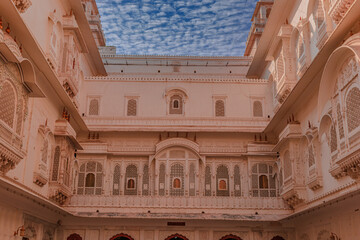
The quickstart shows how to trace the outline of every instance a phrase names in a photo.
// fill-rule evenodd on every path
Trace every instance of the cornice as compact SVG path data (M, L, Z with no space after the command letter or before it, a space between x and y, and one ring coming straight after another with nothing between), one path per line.
M166 82L170 81L177 82L193 82L216 83L230 83L253 84L267 84L269 80L265 79L248 79L241 75L230 76L224 75L199 75L201 74L196 75L190 74L192 75L166 74L118 74L114 74L109 76L101 76L85 77L85 81L116 82Z

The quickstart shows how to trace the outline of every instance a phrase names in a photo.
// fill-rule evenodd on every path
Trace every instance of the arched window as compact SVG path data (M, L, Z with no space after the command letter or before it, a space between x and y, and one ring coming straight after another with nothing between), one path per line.
M259 178L259 188L262 189L268 189L269 187L268 183L268 179L267 175L260 175Z
M24 101L22 98L19 102L18 108L17 111L16 129L16 133L19 135L21 135L22 131L22 129L24 118Z
M113 179L113 195L119 195L120 193L120 166L118 165L116 165L114 170Z
M330 130L330 147L331 153L333 153L337 151L337 136L336 129L334 124L332 124Z
M170 195L173 196L183 196L184 194L184 168L181 164L177 163L171 166L170 173L170 179L172 179L173 183L171 184ZM176 185L176 189L175 187Z
M216 180L217 178L217 190L216 195L219 196L229 196L229 190L228 186L229 178L228 169L225 165L221 165L217 167Z
M279 82L282 78L284 74L284 65L283 52L281 51L276 61L277 78L277 82Z
M52 181L57 181L58 179L59 168L60 160L60 147L58 146L55 148L54 159L52 170Z
M14 89L11 84L7 81L5 81L0 89L0 120L1 120L11 128L14 128L15 113L16 107L16 93Z
M160 196L164 196L165 194L165 164L161 163L163 164L160 164L159 173L159 194Z
M96 187L95 186L95 174L93 173L87 173L86 177L85 186L85 187L90 188Z
M286 240L282 237L280 236L276 236L271 239L272 240Z
M137 114L137 101L134 99L129 99L127 105L127 116L136 116Z
M216 100L215 105L215 116L225 116L225 108L224 101L222 100Z
M261 101L257 101L259 100L253 102L253 116L256 117L263 117L263 112L262 105Z
M174 234L172 235L167 237L165 240L190 240L184 236L183 236L179 234Z
M349 134L351 132L359 126L360 126L360 91L358 88L354 87L348 93L346 98L346 102L347 122Z
M257 163L259 164L254 164L252 167L252 174L251 179L252 193L253 197L275 197L277 196L276 185L275 177L273 175L273 170L272 166L269 165L264 163Z
M149 169L148 164L145 164L143 170L143 182L142 195L147 196L145 195L149 195L149 190L150 192L149 185Z
M176 189L180 189L181 187L181 180L178 178L174 178L173 181L173 188Z
M241 184L240 173L240 169L238 165L235 165L234 170L234 195L237 196L241 196Z
M127 166L125 176L126 181L125 190L125 195L137 195L137 182L138 176L137 167L134 165L132 164Z
M291 162L290 155L289 151L286 151L284 155L283 161L284 167L284 179L286 179L292 176L292 164Z
M99 115L99 103L98 99L92 99L90 100L89 109L89 115L91 116L95 116Z
M82 195L82 194L89 195L101 195L102 191L102 179L103 175L102 170L102 166L100 163L94 162L89 162L82 164L80 167L78 181L78 185L77 194Z
M48 140L49 139L45 138L43 144L41 157L41 161L46 164L47 163L48 153L49 143L48 145Z
M207 165L205 169L205 196L211 196L211 169L209 165Z
M170 98L170 105L169 114L183 114L183 103L182 96L180 95L172 95Z
M308 147L308 164L309 168L310 168L315 165L315 158L313 149L313 145L311 143Z

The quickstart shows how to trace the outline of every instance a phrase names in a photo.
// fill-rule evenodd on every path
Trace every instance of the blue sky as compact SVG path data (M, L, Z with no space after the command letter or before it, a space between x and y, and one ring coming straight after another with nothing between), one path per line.
M256 4L257 0L96 0L99 8L103 28L108 46L117 46L117 54L138 55L180 55L203 56L242 56L245 48L245 43L251 24L250 20Z

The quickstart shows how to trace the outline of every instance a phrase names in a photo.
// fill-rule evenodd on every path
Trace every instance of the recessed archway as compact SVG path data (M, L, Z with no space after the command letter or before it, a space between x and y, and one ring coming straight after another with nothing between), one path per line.
M282 237L280 236L276 236L271 239L272 240L286 240Z
M219 240L243 240L241 238L235 235L230 234L228 235L224 236Z
M119 234L114 235L111 239L110 237L110 240L134 240L132 237L126 234L121 233Z
M82 240L81 236L78 234L74 233L72 234L66 238L68 239L66 240Z
M184 236L181 235L176 233L177 234L174 234L170 236L169 236L164 240L190 240Z

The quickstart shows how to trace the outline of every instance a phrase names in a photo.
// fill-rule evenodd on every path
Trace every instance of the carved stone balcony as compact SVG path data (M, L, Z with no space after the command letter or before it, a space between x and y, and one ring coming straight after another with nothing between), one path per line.
M268 210L272 215L274 211L280 214L287 214L291 212L289 206L280 198L262 198L240 197L206 197L202 196L192 197L171 197L149 196L105 196L83 195L74 195L64 207L76 214L87 212L94 212L94 207L101 212L111 212L113 216L121 215L122 216L138 214L139 216L144 217L143 215L150 212L152 213L173 214L175 218L180 217L191 217L191 215L196 213L201 214L202 211L207 214L215 214L220 215L224 214L228 216L231 215L253 214L255 209L259 212ZM204 214L200 216L204 217Z
M55 128L54 135L57 136L61 136L68 137L70 140L74 145L76 149L80 149L81 150L83 149L76 137L76 133L75 131L67 120L63 119L60 119L55 121Z
M14 168L16 164L17 164L24 158L25 154L26 153L22 151L22 142L20 136L19 136L5 124L0 120L0 173L5 173Z
M30 0L13 0L14 3L16 7L19 11L20 13L24 13L32 4Z
M360 146L359 146L347 153L337 157L337 158L330 168L330 172L333 177L337 178L337 179L345 176L349 176L354 179L358 179L360 176Z
M333 21L337 24L340 22L345 15L348 10L355 0L331 0L330 3L331 4L330 7L329 14Z
M119 131L139 130L156 131L204 131L239 132L243 131L250 132L262 132L268 123L268 120L264 118L256 119L258 118L231 118L199 117L85 117L85 121L91 131L102 131L106 130Z
M71 196L71 189L63 184L56 182L50 182L49 187L49 198L61 205L63 205L67 199Z
M306 199L307 194L305 186L297 185L294 180L291 179L284 183L284 185L280 194L285 201L291 206L293 207L305 201Z
M277 87L278 89L278 91L276 95L276 98L280 104L284 102L290 93L293 88L295 84L286 80L286 76L284 75L283 75L280 80Z

